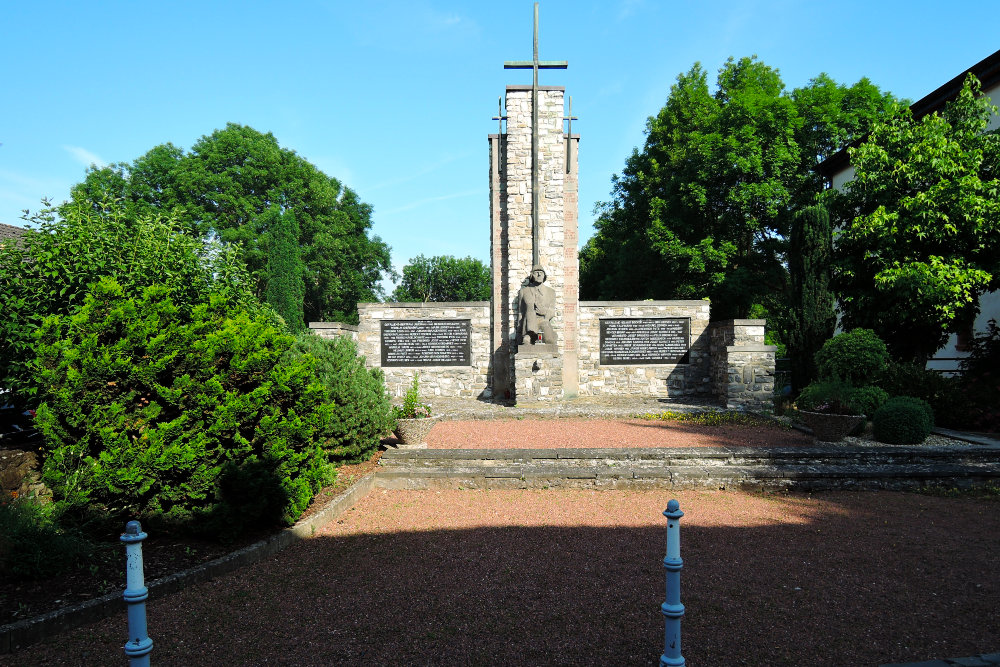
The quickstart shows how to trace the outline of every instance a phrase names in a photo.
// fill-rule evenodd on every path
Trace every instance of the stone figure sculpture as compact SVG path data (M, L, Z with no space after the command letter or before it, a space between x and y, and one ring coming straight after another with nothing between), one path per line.
M538 343L549 344L556 344L556 335L550 321L555 314L555 291L550 287L543 284L548 276L542 267L536 264L532 269L528 285L523 286L518 293L518 304L519 318L517 332L520 343L525 345Z

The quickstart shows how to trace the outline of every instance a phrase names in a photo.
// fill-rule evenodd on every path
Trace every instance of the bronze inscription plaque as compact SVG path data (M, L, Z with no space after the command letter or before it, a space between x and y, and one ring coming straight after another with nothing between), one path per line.
M448 320L431 319L427 320L381 320L381 367L466 366L471 366L471 321L467 319L459 320Z
M639 365L687 363L690 344L690 318L608 318L600 320L600 365Z

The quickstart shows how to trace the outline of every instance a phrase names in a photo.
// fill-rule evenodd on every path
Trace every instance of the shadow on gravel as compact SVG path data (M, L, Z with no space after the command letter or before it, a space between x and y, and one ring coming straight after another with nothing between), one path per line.
M257 664L332 665L434 664L439 665L655 665L662 650L665 518L653 515L645 527L501 527L319 537L299 544L268 561L150 604L149 625L154 642L153 663L174 665ZM682 521L683 652L690 665L867 665L996 650L1000 627L1000 555L996 503L894 494L829 494L819 503L782 497L755 502L787 503L787 522L760 520L756 526L723 525L727 519L702 520L706 510L690 499L681 501L687 516ZM124 617L78 630L12 656L0 656L1 664L123 664ZM428 497L376 492L356 508L370 517L422 511ZM643 518L650 506L664 507L669 494L653 494L638 500ZM741 504L739 494L719 494L717 504ZM711 511L725 518L725 508Z

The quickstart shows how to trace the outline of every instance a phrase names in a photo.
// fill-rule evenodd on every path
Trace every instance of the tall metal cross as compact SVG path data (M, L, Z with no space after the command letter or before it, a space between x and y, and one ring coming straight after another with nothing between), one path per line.
M566 121L568 125L567 129L566 150L566 160L565 173L569 174L571 170L571 159L572 137L572 121L579 119L572 114L572 98L570 95L568 102L568 115L562 119Z
M538 69L566 69L568 65L567 61L540 61L538 57L538 2L534 2L533 61L505 61L503 69L533 69L532 100L532 247L532 266L540 264L539 257L539 198L538 133Z

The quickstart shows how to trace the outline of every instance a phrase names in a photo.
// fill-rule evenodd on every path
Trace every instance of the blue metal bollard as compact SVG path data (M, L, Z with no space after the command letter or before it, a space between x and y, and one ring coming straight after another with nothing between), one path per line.
M148 590L144 583L143 565L141 543L148 535L142 531L139 521L131 521L126 524L126 532L120 538L126 546L126 588L123 596L127 605L129 641L123 646L131 667L149 667L150 663L149 655L153 644L147 633L146 608L145 602L148 597Z
M666 547L666 555L663 562L666 571L666 601L660 606L665 619L665 635L664 652L660 658L660 667L684 667L686 661L681 654L681 619L686 611L680 601L680 572L683 565L680 553L679 519L685 514L679 509L679 502L672 498L663 514L668 520Z

